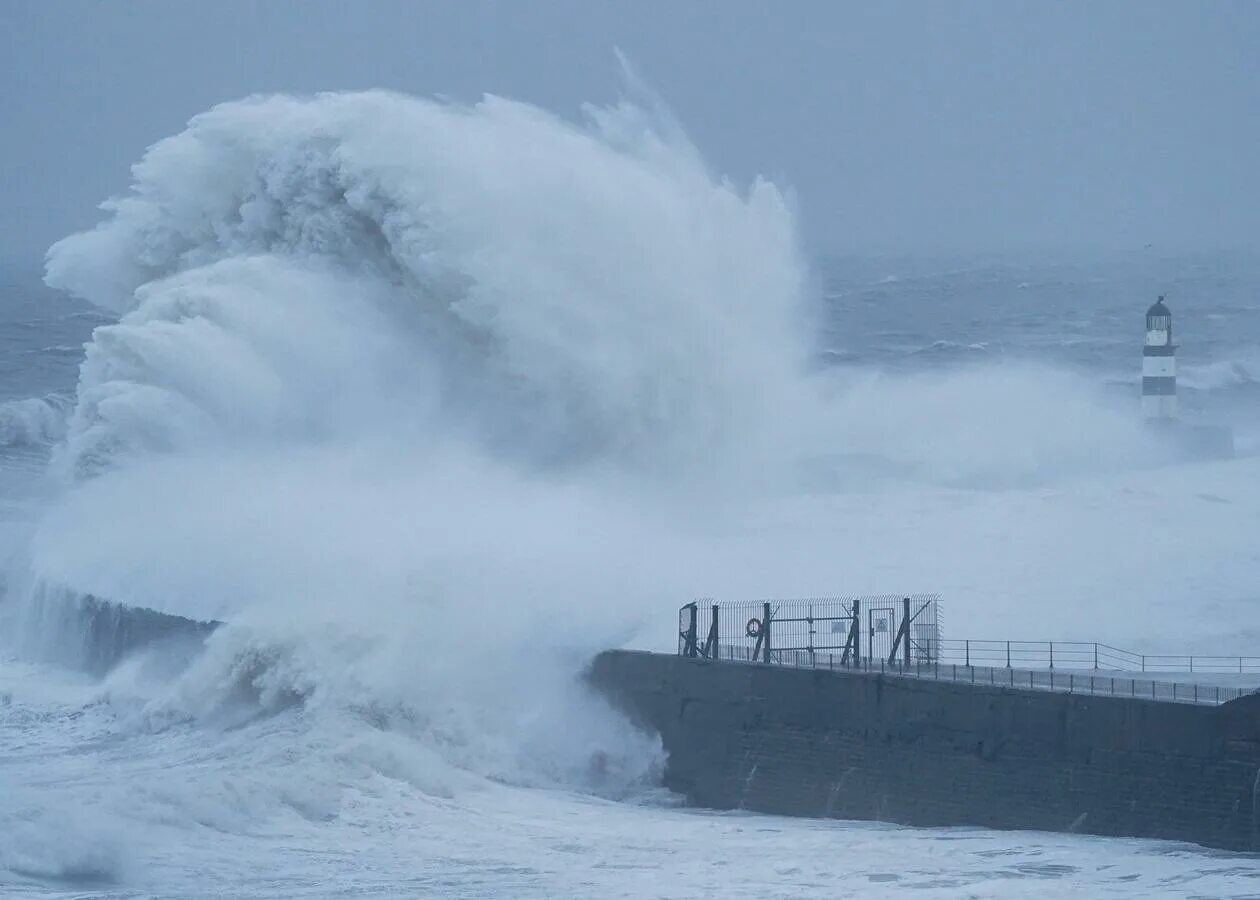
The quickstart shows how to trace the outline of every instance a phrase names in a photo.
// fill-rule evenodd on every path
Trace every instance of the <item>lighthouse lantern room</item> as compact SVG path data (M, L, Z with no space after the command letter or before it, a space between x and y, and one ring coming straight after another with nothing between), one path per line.
M1146 329L1143 353L1142 402L1144 416L1148 421L1163 422L1175 421L1178 413L1176 391L1175 352L1172 331L1171 314L1162 297L1146 312Z

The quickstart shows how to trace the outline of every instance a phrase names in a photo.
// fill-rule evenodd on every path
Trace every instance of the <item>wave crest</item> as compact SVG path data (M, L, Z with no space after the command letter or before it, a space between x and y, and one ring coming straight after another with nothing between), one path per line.
M63 438L66 434L67 418L74 402L67 395L54 393L41 397L8 401L0 404L0 447L30 447L47 446Z
M201 447L207 443L411 427L412 432L470 433L493 452L547 461L608 458L638 466L701 459L770 412L801 360L795 317L804 284L790 213L774 186L758 180L745 194L710 175L690 148L673 146L644 126L645 114L627 107L593 111L590 125L577 127L530 107L493 97L465 108L374 91L307 98L263 97L222 105L192 120L185 132L156 144L135 168L133 192L106 205L112 216L95 230L60 241L48 254L47 282L121 314L118 324L100 328L88 350L65 463L83 475L120 456Z
M1210 364L1183 367L1178 374L1178 385L1201 391L1217 391L1255 384L1260 380L1256 375L1260 371L1252 360L1221 360Z

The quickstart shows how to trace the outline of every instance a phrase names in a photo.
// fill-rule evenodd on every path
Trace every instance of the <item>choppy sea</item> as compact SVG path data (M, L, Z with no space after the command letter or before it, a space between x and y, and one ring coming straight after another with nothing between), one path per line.
M583 662L603 646L673 647L675 609L693 595L737 599L843 591L940 591L948 636L1105 640L1148 651L1260 653L1260 259L1244 254L1135 253L1094 258L800 259L784 207L761 187L739 195L660 146L623 145L509 104L453 113L432 103L370 96L225 106L149 157L134 205L115 208L105 227L53 250L48 273L15 265L0 278L0 510L5 568L0 614L0 894L7 897L1260 897L1260 867L1254 858L1172 843L966 828L924 829L689 809L659 786L663 752L579 682ZM1184 418L1234 428L1236 458L1172 463L1149 456L1138 406L1143 311L1161 293L1173 310ZM107 667L70 610L85 596L225 624L207 641L147 644ZM408 122L424 137L392 157Z

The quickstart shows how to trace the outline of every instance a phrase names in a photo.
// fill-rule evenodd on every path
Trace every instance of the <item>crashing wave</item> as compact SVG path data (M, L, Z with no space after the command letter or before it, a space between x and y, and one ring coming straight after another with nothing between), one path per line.
M1225 390L1241 386L1257 384L1260 380L1257 376L1260 372L1251 361L1222 360L1204 365L1190 365L1182 367L1178 373L1178 385L1192 390L1207 391Z
M639 467L698 460L772 412L775 397L802 361L794 314L803 292L791 215L775 187L759 180L745 193L711 176L690 148L669 144L631 107L591 111L587 126L574 126L529 106L491 97L469 108L374 92L301 98L261 97L223 105L193 119L185 132L154 145L134 170L133 192L106 205L111 217L94 230L67 238L50 250L46 281L121 315L117 324L100 327L89 346L62 463L82 476L129 456L259 440L339 438L369 429L469 435L494 455L549 462L604 458Z
M28 447L47 446L63 438L66 433L68 416L73 405L73 399L67 395L55 393L42 397L8 401L0 404L0 447Z
M611 793L651 778L661 750L583 686L578 675L592 653L633 636L652 580L635 555L667 547L654 516L637 509L649 484L664 494L740 455L793 446L785 424L807 346L798 333L805 280L789 206L774 185L758 180L745 190L712 175L682 137L629 105L591 110L582 125L498 97L468 106L376 93L254 98L217 107L146 152L128 194L107 204L106 221L51 248L45 280L112 313L88 343L67 431L53 458L65 489L34 527L28 566L36 583L72 585L100 601L45 603L36 590L21 604L56 651L122 677L117 661L166 620L228 623L208 634L193 630L198 649L150 706L177 719L286 714L294 706L326 723L350 722L355 736L389 732L462 769L510 783L576 785Z

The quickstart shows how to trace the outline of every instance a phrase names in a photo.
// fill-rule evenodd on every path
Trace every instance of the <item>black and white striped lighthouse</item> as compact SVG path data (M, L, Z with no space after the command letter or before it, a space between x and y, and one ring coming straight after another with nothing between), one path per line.
M1172 333L1171 314L1162 297L1146 312L1146 329L1143 354L1142 403L1144 417L1149 421L1174 421L1178 414L1176 390L1175 347Z

